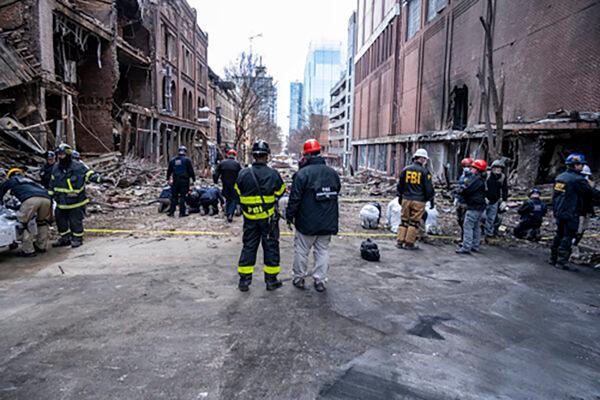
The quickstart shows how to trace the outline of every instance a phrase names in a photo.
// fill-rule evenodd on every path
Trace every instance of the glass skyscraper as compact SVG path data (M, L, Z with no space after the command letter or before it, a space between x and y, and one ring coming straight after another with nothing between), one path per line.
M340 78L343 70L341 48L341 43L311 43L307 57L305 66L303 92L303 114L309 111L324 115L328 113L330 92L331 88Z
M299 130L302 126L302 102L303 84L300 82L290 82L290 98L289 131L290 133L294 131Z

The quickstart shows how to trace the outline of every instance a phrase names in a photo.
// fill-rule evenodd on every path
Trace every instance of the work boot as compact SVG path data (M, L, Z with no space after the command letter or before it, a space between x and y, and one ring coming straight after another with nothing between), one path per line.
M167 216L172 218L174 217L174 213L170 212L167 212L166 214Z
M471 254L471 251L465 249L461 247L462 248L458 248L455 252L458 254L463 254L467 255Z
M294 278L293 281L293 285L297 288L303 290L305 289L305 279L303 278Z
M406 250L419 250L419 246L413 243L405 243L403 247Z
M179 216L180 218L184 218L189 216L189 214L187 213L180 213Z
M36 253L42 253L42 254L47 252L48 251L44 248L38 247L38 246L34 244L34 248Z
M228 215L227 217L227 221L228 223L232 223L233 219L233 216L232 215Z
M326 288L323 282L319 282L315 281L314 284L315 290L320 293L326 291Z
M252 279L252 275L250 274L238 274L240 275L240 279L238 285L238 289L243 292L247 292L251 283Z
M277 279L277 274L265 274L266 290L268 291L272 291L282 287L282 283L281 281Z
M64 247L69 246L71 245L71 241L69 238L65 237L62 237L58 239L58 241L52 244L52 247Z
M397 241L395 246L400 249L403 249L404 245L404 243L399 241Z
M570 251L560 251L559 249L557 262L555 266L557 268L568 271L578 272L578 268L572 267L569 261L570 255Z
M71 247L73 248L77 248L81 246L83 242L83 239L81 238L74 237L71 241Z

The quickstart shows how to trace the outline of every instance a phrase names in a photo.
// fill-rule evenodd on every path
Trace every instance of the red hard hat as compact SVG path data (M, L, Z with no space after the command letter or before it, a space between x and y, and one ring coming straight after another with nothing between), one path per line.
M478 170L482 172L485 172L487 169L487 162L484 160L478 159L473 162L472 166Z
M310 139L304 142L303 151L305 154L317 152L321 150L321 147L319 142L315 139Z
M237 156L237 154L236 150L232 149L231 149L227 151L227 156L232 156L230 155Z
M469 157L465 158L461 161L461 166L464 167L469 167L473 165L473 159Z

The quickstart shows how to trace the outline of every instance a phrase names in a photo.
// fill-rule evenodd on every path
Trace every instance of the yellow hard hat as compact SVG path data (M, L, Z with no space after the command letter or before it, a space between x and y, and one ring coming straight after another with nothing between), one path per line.
M24 170L20 168L13 168L9 170L7 174L7 178L10 178L12 174L16 173L23 174L24 174Z

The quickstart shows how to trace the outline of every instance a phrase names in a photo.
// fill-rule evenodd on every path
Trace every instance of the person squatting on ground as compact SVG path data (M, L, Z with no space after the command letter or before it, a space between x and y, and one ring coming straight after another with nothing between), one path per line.
M515 237L532 241L539 241L541 238L540 228L543 222L543 218L547 212L547 207L540 197L541 193L539 189L533 188L529 195L529 199L522 204L518 210L518 214L520 215L520 222L514 229L514 233Z
M267 290L275 290L283 285L277 278L280 271L279 231L279 214L276 209L277 201L285 192L286 186L278 172L267 165L270 149L268 143L262 140L258 140L253 144L252 151L254 162L251 166L242 170L238 177L235 188L240 200L244 220L243 227L243 246L238 264L238 273L240 278L238 287L240 291L248 291L252 280L258 247L262 243L264 257L264 274Z
M18 199L21 204L18 214L18 220L23 226L24 230L23 234L22 247L19 256L28 257L32 257L39 253L45 253L47 248L48 234L49 225L52 221L52 206L50 196L45 188L24 176L24 171L19 168L11 168L7 174L7 179L0 187L0 204L3 204L3 199L6 193L10 191L12 195ZM34 218L36 218L37 232L30 232L29 222Z
M53 198L56 203L55 217L60 239L52 245L56 247L72 245L73 249L82 245L84 231L83 222L85 215L85 206L91 201L86 197L85 187L88 182L100 183L103 181L102 177L81 163L72 159L72 150L70 146L62 143L56 151L58 161L53 168L48 192ZM110 180L103 180L109 183Z
M234 188L235 183L242 168L238 161L236 160L237 154L236 150L230 149L227 153L227 158L218 164L213 175L213 180L216 185L221 178L222 184L222 193L225 199L225 212L228 222L232 222L239 200Z
M186 202L189 207L189 213L200 213L203 215L209 215L211 216L219 214L219 203L223 209L224 207L224 200L219 189L212 187L195 187L186 197Z
M178 150L178 156L174 157L169 163L167 171L167 179L171 185L172 191L172 196L169 210L167 215L173 218L177 205L179 205L179 217L187 217L185 200L190 188L190 182L194 182L196 178L191 159L186 156L187 150L186 146L180 146Z
M172 194L172 190L171 185L167 185L162 188L162 189L158 199L157 198L157 203L159 204L158 208L158 212L161 213L165 212L165 211L169 210L171 202Z
M482 215L486 207L486 190L484 181L482 175L487 169L487 164L485 160L475 160L472 165L472 174L465 181L465 187L459 193L464 199L466 206L466 210L464 223L462 245L455 252L459 254L470 254L472 250L476 252L480 250L481 235L481 221Z
M425 211L426 202L431 202L431 207L434 208L434 190L432 182L432 176L425 166L429 158L426 150L422 149L418 149L413 156L413 163L403 169L400 175L397 189L398 197L402 207L401 220L401 224L398 230L397 241L397 247L399 247L411 250L417 248L415 244L417 238L417 234Z
M313 138L305 142L303 148L306 164L294 177L286 211L286 220L290 226L294 224L296 229L294 239L293 285L300 289L305 289L305 279L308 275L308 258L312 248L314 252L315 266L312 274L315 289L319 292L326 291L325 284L329 267L329 247L332 235L338 234L339 221L338 195L341 189L341 183L338 173L326 164L324 159L320 156L321 148L320 143Z
M556 176L553 193L553 210L556 221L557 229L552 243L549 263L559 269L576 271L576 269L569 266L569 260L573 243L579 230L580 217L585 215L584 205L600 200L600 191L593 188L583 174L581 173L586 162L583 154L572 153L564 160L568 170Z
M486 180L486 185L488 200L488 204L485 211L485 235L489 238L494 237L496 232L495 225L496 218L501 207L501 203L506 202L508 198L508 180L504 172L504 163L499 160L495 160L492 164L490 172Z
M54 151L48 151L46 155L46 163L41 167L40 172L41 183L44 188L48 189L50 184L51 174L54 165L56 161L56 156Z
M463 228L466 210L467 209L466 204L463 197L459 194L465 187L465 182L468 177L472 175L471 168L473 162L473 158L466 158L461 161L461 165L463 169L463 171L458 181L458 186L455 195L455 204L457 216L457 220L461 231L461 238L463 234Z

